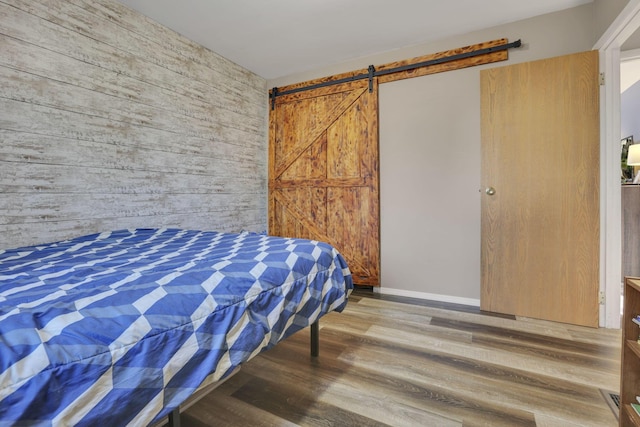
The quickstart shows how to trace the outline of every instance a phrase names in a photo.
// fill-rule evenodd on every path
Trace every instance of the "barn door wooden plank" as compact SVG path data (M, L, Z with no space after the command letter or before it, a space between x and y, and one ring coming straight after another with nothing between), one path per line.
M358 89L350 92L336 105L326 111L309 111L309 113L316 113L312 117L314 120L310 123L303 124L309 128L303 129L305 137L304 139L297 138L294 132L283 135L286 138L291 138L293 147L283 150L283 156L279 158L276 167L276 176L280 176L306 151L327 131L327 128L350 109L355 101L362 95L364 89ZM301 103L308 106L310 99L306 99L307 102L299 101L292 103L294 108L299 108ZM301 120L294 124L290 124L289 127L282 127L284 132L291 132L291 126L300 126ZM322 106L323 102L322 97L315 97L311 100L315 101ZM290 117L293 114L285 114ZM295 129L299 132L301 129Z
M379 222L377 82L370 93L368 81L358 81L278 98L270 117L269 187L270 191L269 234L317 239L333 244L346 258L357 284L379 286Z
M417 77L465 68L507 60L509 55L507 50L501 50L493 52L479 55L466 58L449 61L438 64L425 67L415 68L405 71L379 76L379 84L391 82L404 79ZM422 56L406 60L389 63L376 67L376 71L383 71L405 66L444 58L462 54L467 54L476 51L507 44L508 40L505 38L495 40L458 48L446 51Z

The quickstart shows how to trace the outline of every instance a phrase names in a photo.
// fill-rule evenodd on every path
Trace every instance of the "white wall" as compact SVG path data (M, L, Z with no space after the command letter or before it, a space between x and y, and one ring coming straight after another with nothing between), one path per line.
M604 33L615 19L629 2L629 0L594 0L594 18L593 22L595 33L598 37Z
M590 50L597 38L593 31L593 3L580 7L431 43L364 58L298 75L267 82L269 87L285 85L310 79L441 51L505 37L510 41L521 39L524 47L509 51L510 59L505 62L384 84L380 86L381 280L381 292L426 297L462 303L478 303L480 291L480 104L479 72L482 67L498 66Z
M480 258L480 194L478 190L480 175L480 146L478 142L480 121L476 96L469 96L478 92L479 80L477 73L469 73L466 69L451 72L380 85L381 256L382 281L383 291L391 289L473 298L480 297L469 289L465 292L466 284L479 284Z
M640 141L640 81L634 84L621 94L621 135L634 137L634 142Z
M418 78L380 86L381 204L382 291L466 303L477 303L480 295L480 181L480 94L479 71L483 68L556 56L590 49L595 39L590 33L591 5L581 7L459 37L458 46L504 37L512 41L520 38L525 45L522 49L511 50L508 62ZM411 194L414 198L412 204L402 203L402 198L408 201ZM407 215L414 216L410 223Z

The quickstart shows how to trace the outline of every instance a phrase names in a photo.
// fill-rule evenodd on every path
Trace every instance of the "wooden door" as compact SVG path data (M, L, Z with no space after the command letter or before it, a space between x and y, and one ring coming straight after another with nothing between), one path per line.
M379 219L377 85L375 81L370 92L368 79L321 88L278 97L270 115L269 206L269 233L274 235L315 239L333 244L344 255L357 284L379 286Z
M598 323L599 253L599 149L598 53L593 51L481 71L482 170L481 273L481 309L490 311L596 327ZM495 188L495 194L487 195L486 188Z

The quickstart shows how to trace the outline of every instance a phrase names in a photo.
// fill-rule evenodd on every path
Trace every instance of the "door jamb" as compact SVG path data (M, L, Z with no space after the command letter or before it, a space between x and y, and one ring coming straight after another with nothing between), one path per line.
M640 26L640 0L630 0L622 11L595 45L593 49L599 51L600 61L600 71L605 77L605 84L600 87L600 123L601 127L600 146L601 157L600 168L600 205L601 211L600 220L601 224L600 243L600 295L604 295L605 303L600 305L599 323L601 327L612 328L620 328L620 297L622 281L621 265L622 261L621 246L622 238L621 207L620 164L621 147L619 143L621 138L620 99L620 47Z

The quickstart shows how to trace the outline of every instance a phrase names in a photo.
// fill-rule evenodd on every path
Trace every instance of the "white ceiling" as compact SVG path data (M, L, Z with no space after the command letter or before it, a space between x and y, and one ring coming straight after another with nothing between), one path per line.
M361 57L483 29L593 2L591 0L380 0L118 0L124 4L267 79L272 79Z

